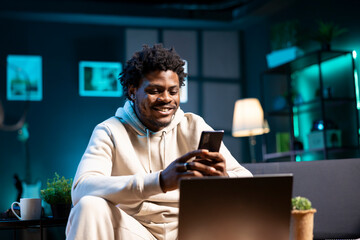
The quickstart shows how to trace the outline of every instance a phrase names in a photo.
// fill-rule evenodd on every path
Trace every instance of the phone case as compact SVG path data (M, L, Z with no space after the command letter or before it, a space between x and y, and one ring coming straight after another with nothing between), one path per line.
M204 131L202 132L200 140L198 149L207 149L211 152L218 152L220 148L224 133L224 131L222 130L218 130L214 131Z

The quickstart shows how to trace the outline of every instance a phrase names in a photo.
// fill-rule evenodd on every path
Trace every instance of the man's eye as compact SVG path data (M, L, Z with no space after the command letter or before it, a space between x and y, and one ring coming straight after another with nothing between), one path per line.
M152 90L148 90L148 93L151 94L157 94L160 92L158 90L154 89Z
M170 90L170 95L175 95L180 91L176 90L172 90L171 92Z

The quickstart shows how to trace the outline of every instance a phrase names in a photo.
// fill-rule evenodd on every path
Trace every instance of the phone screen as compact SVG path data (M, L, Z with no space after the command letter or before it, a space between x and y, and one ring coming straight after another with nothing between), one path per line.
M210 151L211 152L218 152L220 148L222 140L224 134L224 130L217 130L215 131L204 131L202 132L199 144L198 149L206 149Z

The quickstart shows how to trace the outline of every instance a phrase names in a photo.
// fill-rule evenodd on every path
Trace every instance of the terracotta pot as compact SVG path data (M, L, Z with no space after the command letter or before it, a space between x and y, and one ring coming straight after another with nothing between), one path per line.
M51 208L53 216L54 219L67 218L68 218L71 208L71 204L51 204Z
M314 213L316 212L316 209L311 209L309 210L292 210L292 225L293 223L292 229L293 239L296 240L312 240L313 238L314 217Z

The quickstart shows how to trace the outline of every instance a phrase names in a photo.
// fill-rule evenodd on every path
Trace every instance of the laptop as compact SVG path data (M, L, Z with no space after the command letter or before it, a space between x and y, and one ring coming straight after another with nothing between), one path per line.
M293 178L292 174L278 174L276 175L258 175L253 177L235 178L210 177L198 178L194 178L181 180L180 187L179 220L178 235L178 240L288 240L290 232L291 202Z

